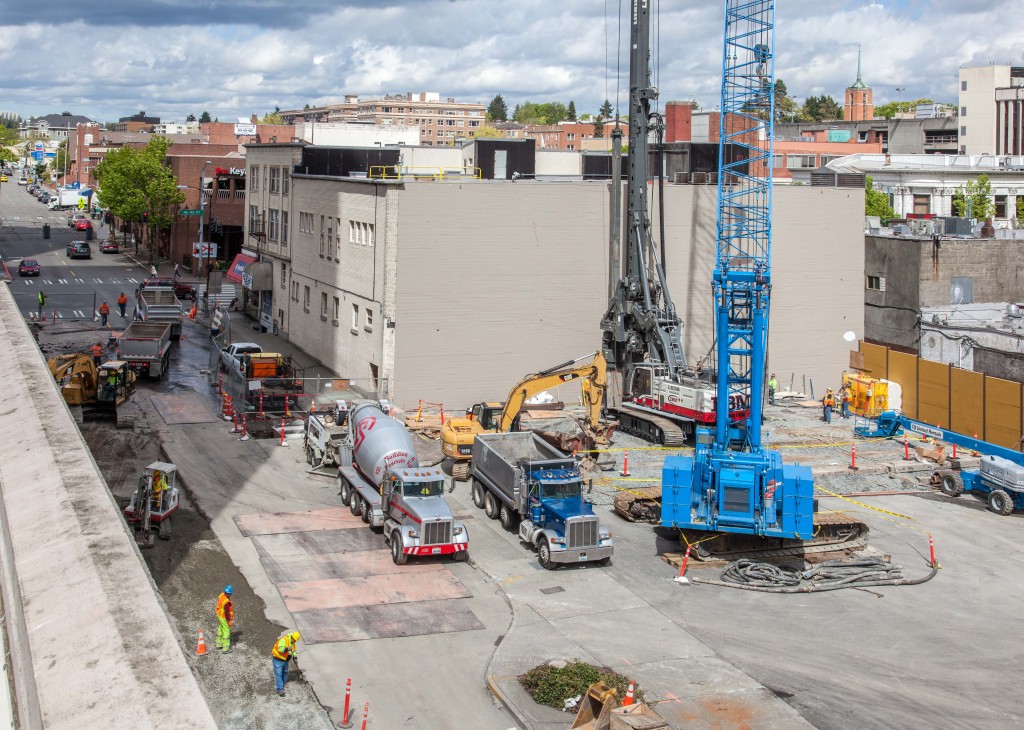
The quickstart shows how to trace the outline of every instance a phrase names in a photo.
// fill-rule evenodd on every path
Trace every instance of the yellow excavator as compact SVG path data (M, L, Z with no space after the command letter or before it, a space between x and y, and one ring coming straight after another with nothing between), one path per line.
M528 399L558 385L580 379L584 403L587 413L585 426L595 435L601 432L600 418L607 382L607 369L605 357L598 351L586 365L576 365L582 358L566 362L541 372L528 376L513 386L504 402L481 402L466 410L466 417L449 419L440 429L443 455L454 460L452 468L453 476L459 480L467 480L474 439L477 434L518 430L519 417Z
M61 393L77 421L82 422L87 413L100 413L115 416L118 428L131 428L134 424L134 412L122 408L136 389L136 374L125 361L109 361L97 367L92 356L86 353L69 353L52 358L47 361L51 373L60 387Z

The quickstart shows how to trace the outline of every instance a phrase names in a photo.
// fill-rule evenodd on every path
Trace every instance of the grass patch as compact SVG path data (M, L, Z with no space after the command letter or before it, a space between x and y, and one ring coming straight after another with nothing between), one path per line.
M564 700L584 694L591 684L600 681L617 690L617 698L621 701L625 697L629 682L628 678L606 667L598 667L582 661L574 661L561 668L545 664L537 666L518 678L523 687L538 704L549 706L559 710L564 709ZM639 686L634 685L635 702L643 701L643 692Z

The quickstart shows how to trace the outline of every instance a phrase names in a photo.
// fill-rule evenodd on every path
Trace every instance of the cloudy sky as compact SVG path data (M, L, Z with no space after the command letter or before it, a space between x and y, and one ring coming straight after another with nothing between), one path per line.
M47 0L0 0L0 111L34 115L68 111L106 122L142 110L171 122L207 110L220 120L336 101L345 93L367 97L418 90L484 103L500 92L511 107L522 100L575 102L578 112L595 111L603 99L625 95L628 59L622 56L623 82L616 81L616 55L628 38L628 22L624 17L620 44L618 13L628 11L630 0L243 0ZM863 79L874 88L875 103L924 97L956 102L958 66L996 63L1024 65L1024 17L1018 0L781 0L777 5L777 74L796 98L828 93L841 101L843 89L855 81L858 43L863 46ZM654 66L662 100L696 98L704 108L714 108L719 91L723 3L704 0L652 0L659 39Z

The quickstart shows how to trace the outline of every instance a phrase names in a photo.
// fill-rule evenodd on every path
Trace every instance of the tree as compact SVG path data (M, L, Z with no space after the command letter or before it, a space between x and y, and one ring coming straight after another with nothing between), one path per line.
M204 110L199 118L199 123L207 123L211 122L211 117L208 111Z
M865 184L865 216L876 216L885 221L892 219L896 217L895 213L889 202L888 195L879 190L875 190L872 176L867 176Z
M284 124L283 118L277 111L267 114L262 118L260 122L261 124L276 125L280 125Z
M775 83L774 93L775 99L775 123L802 121L797 119L798 111L797 105L795 99L788 95L788 91L785 82L781 79L777 79Z
M489 104L487 111L487 118L491 121L507 121L508 117L508 111L507 106L501 94L496 94Z
M592 115L588 113L584 113L581 115L579 115L578 121L580 122L584 122L591 121L592 119Z
M599 113L599 117L603 119L612 118L613 110L610 100L606 99L600 108Z
M843 109L831 96L825 95L808 97L805 101L802 110L807 116L811 120L819 122L841 120L843 117Z
M308 103L306 103L303 108L305 110L307 110L311 108L310 104Z
M197 121L195 115L191 113L185 118L186 123L193 122Z
M919 104L930 104L935 103L930 99L923 98L904 102L889 102L874 108L874 115L878 118L892 119L898 113L914 112Z
M67 152L67 144L68 140L66 138L59 143L54 159L51 164L51 166L54 171L54 176L57 178L63 177L66 164Z
M567 110L567 119L574 122L577 121L577 114L575 104L573 100L570 100Z
M473 134L474 137L479 138L500 138L504 135L498 130L491 126L484 125L478 128Z
M956 216L973 218L982 221L992 216L994 207L991 195L991 185L989 177L985 174L981 174L975 180L968 180L964 188L954 192L952 203Z
M1020 228L1024 227L1024 196L1018 196L1016 199L1016 208L1015 227Z
M604 138L604 118L599 117L594 120L594 132L593 134L594 138Z
M513 117L515 121L528 124L553 125L567 118L568 112L566 106L558 102L535 103L527 101L518 106Z

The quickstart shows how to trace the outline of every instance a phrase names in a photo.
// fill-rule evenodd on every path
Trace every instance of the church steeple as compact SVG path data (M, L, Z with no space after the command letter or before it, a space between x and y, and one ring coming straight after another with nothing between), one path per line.
M856 82L849 88L860 89L869 88L862 82L861 65L861 47L858 43L858 52L857 73Z
M845 90L844 119L850 121L872 120L874 111L872 89L863 82L861 67L861 48L859 43L856 82Z

